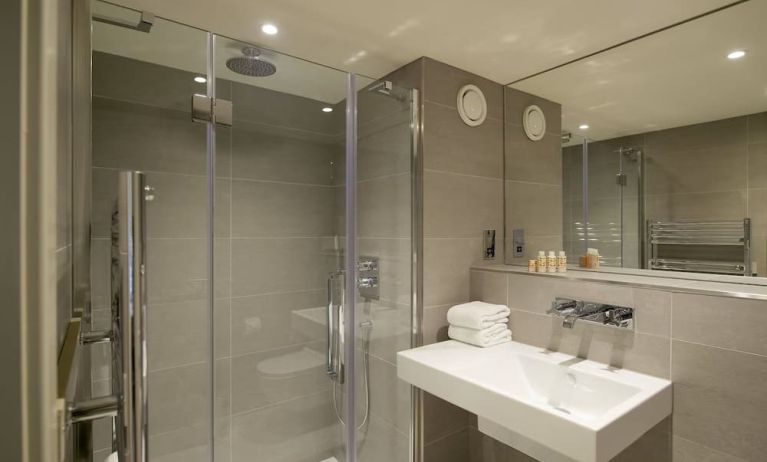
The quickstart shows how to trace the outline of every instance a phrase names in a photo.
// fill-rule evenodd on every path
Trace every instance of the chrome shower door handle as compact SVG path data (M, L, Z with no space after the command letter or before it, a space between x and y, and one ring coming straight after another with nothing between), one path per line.
M344 299L345 273L339 270L329 273L327 285L328 297L326 318L327 324L326 374L334 381L343 382L343 361L342 356L343 340L341 331L342 329L342 310Z
M124 171L119 174L117 212L113 233L117 245L112 247L116 254L112 256L118 265L117 274L113 274L113 291L118 319L117 340L113 345L120 350L115 353L121 369L118 373L118 411L117 442L120 459L127 462L148 462L148 429L146 307L147 301L146 238L145 208L148 192L144 174L136 171Z

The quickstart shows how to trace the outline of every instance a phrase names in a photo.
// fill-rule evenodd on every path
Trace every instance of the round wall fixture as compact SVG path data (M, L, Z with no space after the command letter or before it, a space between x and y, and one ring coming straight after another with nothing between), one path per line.
M543 112L539 106L535 105L530 105L523 111L523 124L524 130L528 138L534 141L542 140L546 132L546 120Z
M483 93L477 86L469 84L464 86L458 91L457 98L457 106L459 114L464 123L470 126L477 126L483 123L487 114L487 104Z

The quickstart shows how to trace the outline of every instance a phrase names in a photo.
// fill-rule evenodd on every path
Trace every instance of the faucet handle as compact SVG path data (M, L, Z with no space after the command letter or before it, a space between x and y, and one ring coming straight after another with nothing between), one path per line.
M578 309L578 302L572 299L564 298L557 297L551 304L551 308L547 312L547 314L575 311Z
M629 327L633 321L633 309L629 308L617 307L615 308L611 308L604 312L603 324L619 327Z

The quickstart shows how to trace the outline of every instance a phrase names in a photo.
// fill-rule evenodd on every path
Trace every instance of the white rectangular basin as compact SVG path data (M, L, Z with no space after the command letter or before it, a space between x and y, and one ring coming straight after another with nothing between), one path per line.
M401 379L479 416L479 430L544 462L560 462L564 461L597 462L608 461L671 413L671 381L629 371L515 342L503 344L488 348L479 348L451 340L400 352L397 357L398 374Z

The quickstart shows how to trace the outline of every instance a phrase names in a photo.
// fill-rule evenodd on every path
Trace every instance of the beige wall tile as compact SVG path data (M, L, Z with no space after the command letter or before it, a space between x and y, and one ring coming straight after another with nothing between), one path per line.
M764 384L767 379L767 357L716 348L673 340L672 366L674 387L674 435L709 447L715 450L753 461L761 460L767 452L767 438L763 429L765 422L764 410L767 406L767 398L764 393Z
M508 290L507 273L477 270L472 269L470 273L470 300L477 300L497 304L508 304L507 295Z
M649 194L671 194L695 192L731 190L743 187L746 183L748 172L748 154L747 145L743 143L738 144L672 151L653 148L645 149L645 191Z
M231 346L233 355L274 349L313 340L319 340L318 333L323 332L324 324L317 326L319 330L302 329L297 320L297 311L323 307L327 300L326 290L314 290L314 291L268 294L231 298ZM324 320L324 311L320 311L323 315L319 319Z
M671 334L672 304L672 294L664 291L647 289L639 289L637 288L633 290L633 303L631 307L635 308L635 329L637 332L650 334L668 338Z
M366 432L360 434L357 441L361 442L358 449L357 458L358 462L378 462L405 461L409 459L409 438L382 419L371 416L369 427ZM342 460L341 454L336 454L337 460Z
M506 181L506 214L507 228L512 229L524 228L526 235L548 236L562 234L562 187L558 186L512 181Z
M410 399L410 385L398 378L395 365L375 358L370 358L370 382L371 404L370 413L392 426L402 435L408 435L410 431L411 406ZM364 406L365 392L360 382L357 398L361 411Z
M499 237L503 228L503 182L498 179L492 179L426 170L424 174L424 237L455 238L482 238L484 229L495 229Z
M334 234L334 213L335 201L333 188L326 186L316 186L270 182L232 180L232 237L291 237L328 236Z
M343 146L335 146L326 139L317 140L288 130L276 131L271 127L246 124L237 124L231 128L231 147L224 147L223 152L231 152L232 164L232 177L240 178L266 180L323 185L333 184L334 174L332 162L337 152L343 150Z
M405 173L358 182L357 188L357 205L359 212L357 219L359 237L370 238L411 238L411 216L409 204L411 203L411 178L409 173ZM343 202L339 202L338 209L341 212Z
M672 418L668 417L644 434L636 441L612 459L615 462L673 462L672 427Z
M705 446L674 435L673 440L673 462L745 462L743 459L717 451Z
M246 413L232 416L232 460L237 462L251 460L254 454L265 460L280 462L288 462L298 460L321 460L334 455L342 457L337 451L342 447L341 436L342 428L332 410L332 399L329 391L314 394Z
M767 142L767 112L763 112L761 113L755 114L748 116L749 143L760 143Z
M448 340L447 330L448 332L447 311L454 305L443 305L439 306L425 307L423 311L423 319L422 323L423 337L423 344L426 345L442 341Z
M441 439L425 445L424 450L424 462L463 462L469 460L469 430L466 426L464 429L449 435Z
M431 239L424 239L424 277L423 285L424 295L424 306L462 303L469 300L469 267L482 262L482 239Z
M302 345L276 349L263 352L236 356L231 359L232 368L231 383L231 402L233 415L273 404L330 389L332 383L326 375L324 360L311 366L304 365L304 361L293 358L297 353L320 359L324 356L318 341L315 345ZM275 368L284 369L284 372L276 372ZM293 371L292 367L301 367Z
M690 149L745 143L747 139L747 116L727 119L652 132L645 134L645 143L648 148L671 151L675 150Z
M427 102L424 108L425 125L423 134L424 168L499 179L503 178L503 124L501 120L489 118L482 124L476 127L470 127L463 122L455 108ZM453 96L453 107L455 104L455 96Z
M506 123L504 135L505 165L505 179L556 185L563 185L563 176L561 140L561 135L549 134L539 141L533 141L528 138L520 125Z
M312 290L325 290L327 274L333 264L332 243L318 238L297 238L293 239L232 239L232 295L236 297L278 292L288 292ZM255 267L252 262L262 262Z
M94 98L93 107L93 166L137 170L205 175L207 162L206 125L192 122L187 108L183 111L170 110L117 101Z
M673 338L680 340L763 355L767 355L767 338L764 334L764 327L767 323L767 303L762 301L678 293L673 295Z
M646 215L648 219L661 220L698 220L702 219L713 220L730 220L741 219L746 216L746 189L741 190L703 193L697 193L666 195L649 195L645 196L646 204Z

